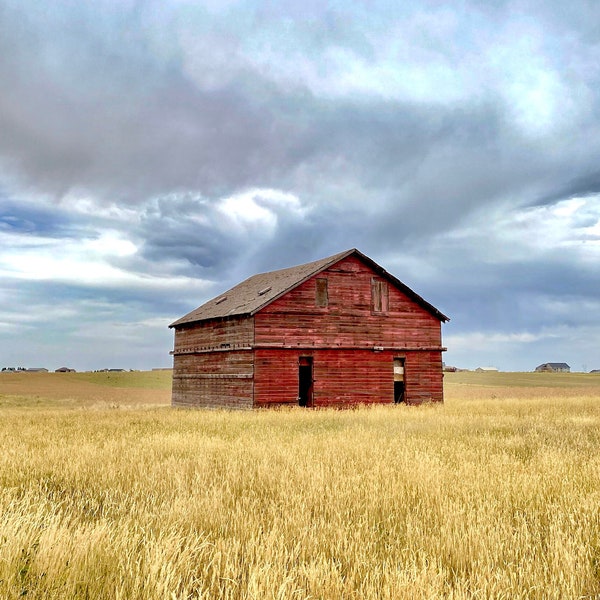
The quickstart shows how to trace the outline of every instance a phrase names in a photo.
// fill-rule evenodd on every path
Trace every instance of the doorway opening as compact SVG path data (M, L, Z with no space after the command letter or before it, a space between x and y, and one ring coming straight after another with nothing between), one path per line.
M313 407L313 357L299 357L298 386L298 404L302 407Z
M403 403L405 400L405 358L395 358L393 361L394 389L394 404Z

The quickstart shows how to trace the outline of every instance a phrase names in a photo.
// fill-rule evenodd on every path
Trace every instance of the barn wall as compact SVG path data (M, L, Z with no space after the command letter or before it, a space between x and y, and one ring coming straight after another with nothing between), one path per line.
M432 351L430 352L407 352L405 360L406 397L409 404L419 404L423 402L443 402L443 379L442 356L441 352Z
M253 354L251 350L240 351L224 351L175 355L174 361L172 397L172 406L210 407L215 408L252 408L253 388Z
M189 351L196 351L212 349L250 347L254 339L254 323L252 317L237 317L225 319L194 323L190 325L178 327L175 331L174 353Z
M298 390L298 366L300 357L310 356L313 360L313 395L315 407L378 403L393 403L393 358L405 358L406 404L417 404L427 401L443 401L441 352L410 352L400 353L392 351L375 352L371 350L321 350L305 348L301 349L257 349L255 356L255 406L261 407L297 404Z
M437 347L441 346L441 325L438 319L389 283L389 309L383 314L373 312L371 280L378 275L356 257L350 256L312 278L264 308L255 315L255 342L257 346L265 345L351 347L366 348L376 346L400 348ZM328 278L328 307L316 307L316 278Z

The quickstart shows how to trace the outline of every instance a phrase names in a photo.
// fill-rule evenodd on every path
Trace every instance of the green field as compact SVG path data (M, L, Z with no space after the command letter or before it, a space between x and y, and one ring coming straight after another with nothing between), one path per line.
M597 375L452 373L445 376L446 403L434 406L308 411L301 409L247 412L173 410L169 406L170 372L74 374L0 374L0 598L240 599L437 598L592 598L600 593L600 379Z

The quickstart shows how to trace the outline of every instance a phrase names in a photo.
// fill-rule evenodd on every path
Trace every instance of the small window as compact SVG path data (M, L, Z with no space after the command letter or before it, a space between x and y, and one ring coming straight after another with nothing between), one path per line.
M325 278L316 278L316 307L328 307L328 280Z
M389 299L388 301L388 286L386 281L373 278L372 281L372 308L373 312L386 313L388 310Z

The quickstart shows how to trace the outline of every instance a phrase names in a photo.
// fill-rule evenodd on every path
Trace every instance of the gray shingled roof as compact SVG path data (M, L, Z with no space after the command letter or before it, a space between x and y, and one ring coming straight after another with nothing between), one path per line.
M441 320L445 321L450 320L435 308L365 255L354 249L350 249L332 256L308 263L288 268L255 275L249 278L223 293L217 296L169 325L170 328L185 324L212 319L225 318L233 316L253 315L262 308L308 279L350 255L355 254L380 274L389 279L404 292Z

